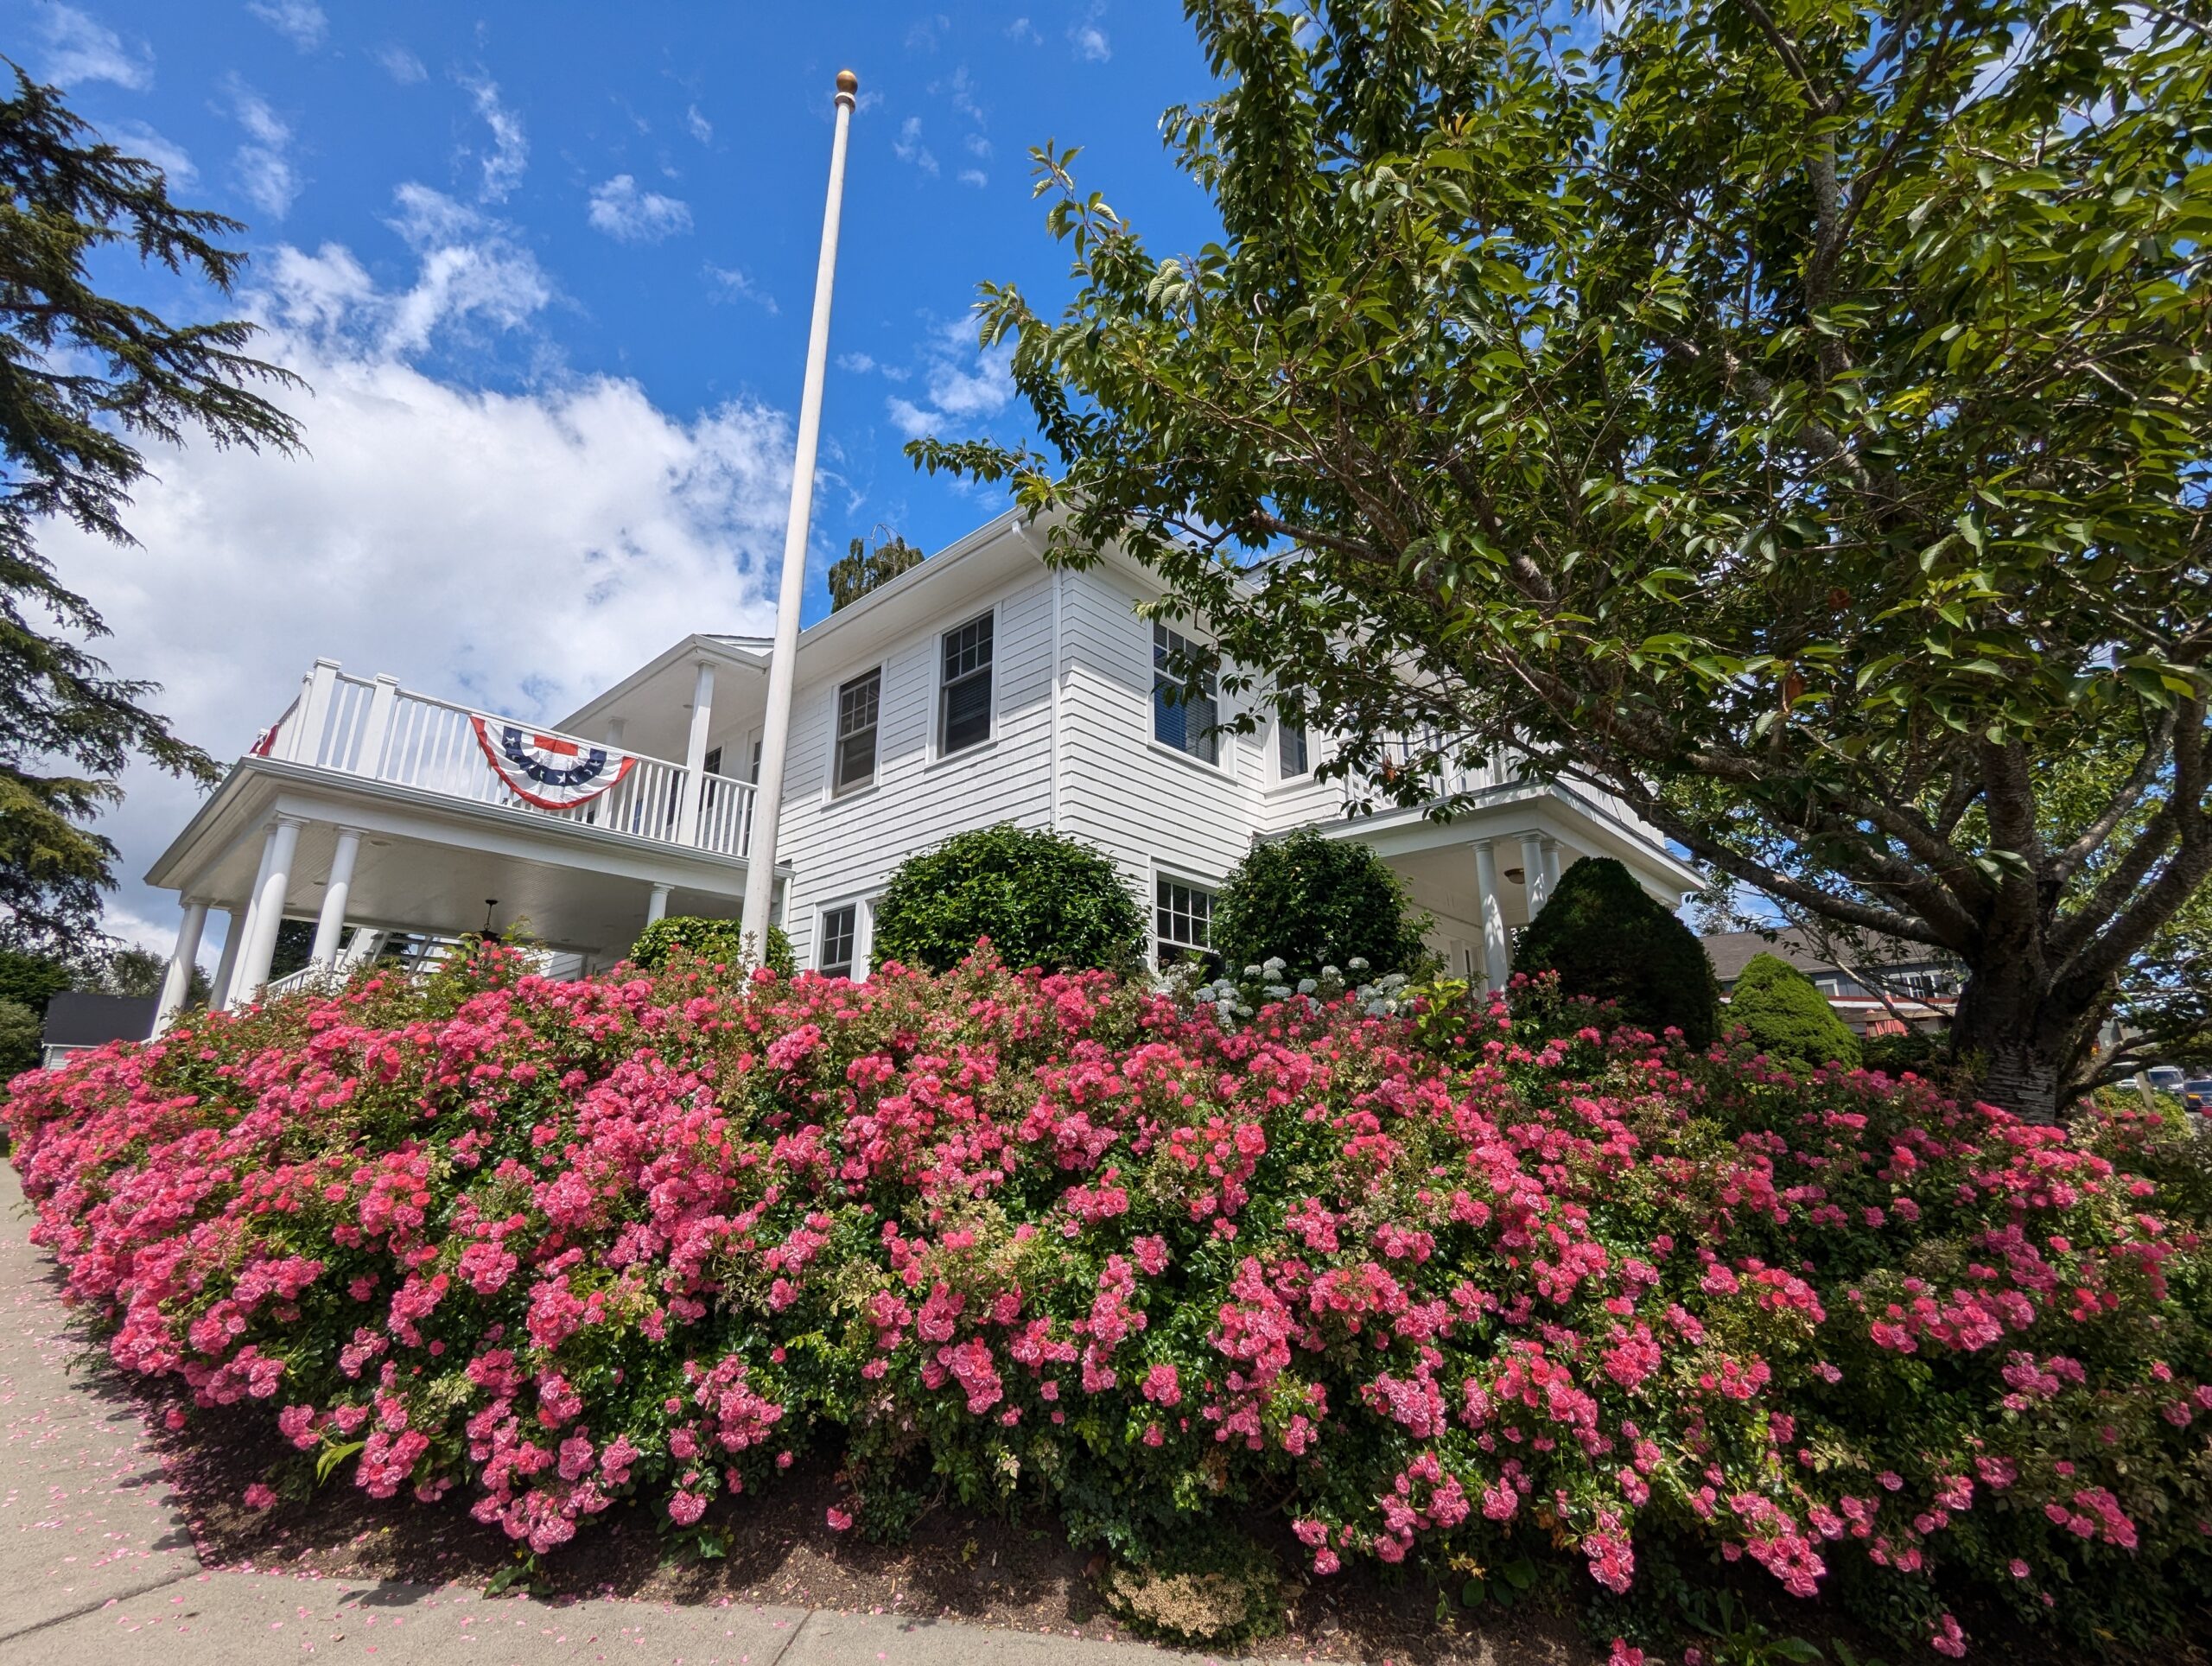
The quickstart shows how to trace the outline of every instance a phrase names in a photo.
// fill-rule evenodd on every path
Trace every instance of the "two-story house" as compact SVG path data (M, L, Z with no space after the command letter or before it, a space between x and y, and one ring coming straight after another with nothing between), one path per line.
M1213 893L1255 841L1306 824L1370 844L1404 876L1452 967L1497 985L1507 975L1511 932L1531 918L1565 867L1587 855L1617 856L1669 907L1700 877L1624 807L1580 789L1520 779L1503 759L1453 785L1472 791L1472 807L1442 823L1416 807L1348 817L1342 784L1317 778L1332 741L1280 722L1262 699L1254 734L1218 731L1236 707L1173 697L1164 664L1177 634L1135 611L1159 589L1145 569L1111 553L1084 572L1048 567L1039 530L1010 512L801 633L785 804L777 845L777 910L803 968L862 978L870 962L871 906L901 860L961 830L1006 821L1069 833L1107 851L1153 910L1159 959L1207 947ZM397 933L419 942L524 921L557 976L612 965L649 922L671 912L735 917L744 887L770 645L765 639L691 634L549 728L468 709L318 660L293 705L259 739L149 872L149 882L180 893L184 911L161 1022L175 1012L210 910L229 916L214 999L235 1006L264 988L282 921L315 920L314 967L358 963Z

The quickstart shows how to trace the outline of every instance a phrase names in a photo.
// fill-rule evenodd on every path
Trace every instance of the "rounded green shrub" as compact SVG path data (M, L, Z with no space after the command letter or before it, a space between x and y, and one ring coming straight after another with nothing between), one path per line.
M1777 956L1762 952L1746 963L1731 994L1726 1014L1728 1024L1747 1030L1751 1045L1777 1064L1794 1070L1808 1071L1833 1062L1855 1067L1862 1061L1859 1040L1837 1014L1816 986L1801 971Z
M1375 975L1417 972L1428 957L1421 938L1432 921L1412 909L1402 879L1366 843L1328 839L1311 827L1254 846L1222 887L1212 913L1212 944L1230 971L1280 957L1289 979L1319 975L1325 967L1347 968L1354 959L1363 959Z
M1688 928L1649 894L1623 864L1610 858L1584 858L1566 871L1554 892L1522 938L1513 962L1516 973L1556 972L1560 993L1613 1004L1624 1021L1658 1033L1675 1027L1693 1047L1707 1047L1719 1033L1719 1002L1717 984L1703 948Z
M671 917L650 924L633 944L629 957L634 964L650 972L665 969L674 951L680 948L696 959L734 967L741 963L745 932L739 920L702 917ZM770 925L765 962L779 976L787 979L796 975L796 961L789 938L780 926Z
M966 959L986 937L1004 964L1016 968L1129 970L1141 962L1144 942L1145 916L1109 857L1080 840L1005 823L960 834L899 864L874 912L874 960L945 971Z

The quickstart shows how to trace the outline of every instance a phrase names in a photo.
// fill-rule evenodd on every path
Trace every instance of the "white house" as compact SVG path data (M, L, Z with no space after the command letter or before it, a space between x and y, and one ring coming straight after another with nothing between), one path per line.
M1341 784L1315 779L1331 741L1281 723L1261 702L1255 734L1212 733L1201 710L1161 696L1170 633L1135 610L1159 590L1145 569L1113 554L1081 573L1047 567L1037 529L1010 512L802 633L777 874L778 912L803 967L864 977L870 957L871 905L900 861L961 830L1006 821L1071 834L1108 852L1154 910L1158 957L1206 947L1213 892L1255 841L1308 823L1376 848L1436 920L1433 942L1456 969L1502 983L1513 930L1530 919L1564 867L1588 855L1618 857L1669 907L1700 877L1624 806L1579 789L1520 779L1503 759L1452 785L1473 791L1473 806L1441 823L1415 807L1347 817ZM770 644L766 639L691 634L547 730L315 663L295 703L240 761L149 871L149 882L180 893L184 909L162 1022L178 1008L208 909L230 915L215 999L234 1006L264 988L282 919L315 919L316 964L365 958L392 932L437 938L520 920L571 973L613 963L647 923L670 912L734 917L744 887Z

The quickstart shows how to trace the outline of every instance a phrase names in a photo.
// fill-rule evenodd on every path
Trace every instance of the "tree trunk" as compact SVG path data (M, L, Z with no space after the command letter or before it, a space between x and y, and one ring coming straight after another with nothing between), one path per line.
M2094 1004L2077 1010L2056 991L2037 957L2023 956L2004 964L1975 969L1961 995L1952 1033L1954 1051L1961 1060L1980 1063L1984 1098L2033 1122L2054 1122L2066 1106L2069 1084L2086 1050L2098 1012Z

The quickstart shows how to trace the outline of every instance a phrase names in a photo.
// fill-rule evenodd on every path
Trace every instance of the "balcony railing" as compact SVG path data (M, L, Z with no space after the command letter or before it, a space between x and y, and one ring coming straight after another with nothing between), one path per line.
M749 846L754 792L751 784L701 773L695 782L683 765L631 753L635 763L614 787L574 808L550 810L524 801L493 769L476 737L473 719L550 736L556 732L401 689L392 678L365 679L344 673L328 661L320 661L303 681L300 697L255 744L257 754L503 810L530 817L600 827L676 846L724 855L743 855ZM601 744L578 737L559 735L588 750Z

